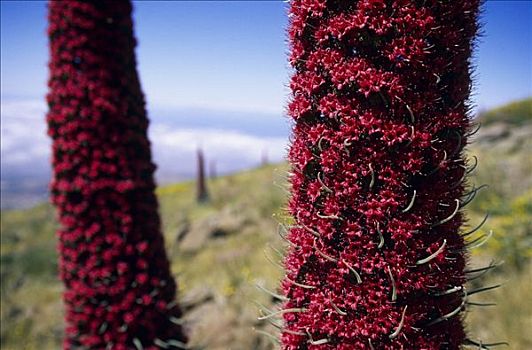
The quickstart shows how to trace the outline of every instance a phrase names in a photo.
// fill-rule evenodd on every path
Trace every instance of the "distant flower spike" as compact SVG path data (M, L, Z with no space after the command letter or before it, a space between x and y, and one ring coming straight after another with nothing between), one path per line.
M176 288L164 247L153 175L154 169L147 132L148 121L136 66L131 4L129 0L100 1L50 1L48 5L50 60L48 104L48 134L52 138L53 174L51 185L51 199L57 210L60 227L58 232L59 272L65 286L64 296L66 329L63 349L154 349L158 343L176 339L185 344L186 339L181 325L171 321L181 317L181 309L174 303Z

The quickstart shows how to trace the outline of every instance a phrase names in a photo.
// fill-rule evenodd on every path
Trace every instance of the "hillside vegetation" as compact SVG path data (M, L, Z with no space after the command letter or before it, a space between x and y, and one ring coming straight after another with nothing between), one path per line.
M283 207L286 200L286 164L264 167L208 181L212 201L201 206L195 203L194 183L188 182L158 188L167 250L172 262L172 269L178 280L181 298L185 306L187 322L193 345L204 345L207 349L228 350L271 349L271 340L260 332L275 333L272 327L257 321L258 305L272 308L271 297L258 289L255 284L274 291L283 272L275 266L284 243L277 233L278 221L285 222ZM527 301L532 284L532 187L532 158L532 113L530 108L499 108L521 114L504 117L504 122L483 118L484 126L469 151L478 157L479 163L470 180L471 185L489 184L490 188L482 190L467 210L471 226L477 226L488 210L491 216L478 235L493 231L492 240L472 252L471 266L484 266L492 260L506 262L482 281L474 280L475 286L505 282L505 286L492 292L475 295L474 302L497 302L497 307L472 306L467 319L473 339L487 343L503 340L510 341L512 349L532 349L532 305ZM28 210L2 212L1 225L1 349L60 349L62 331L62 286L56 276L57 270L54 233L56 226L53 209L46 203ZM531 99L514 105L530 104ZM519 120L519 127L514 123L506 120Z
M500 107L485 112L481 114L480 118L484 126L497 123L505 123L513 126L530 125L530 116L532 112L532 98L526 98L528 99L519 100Z

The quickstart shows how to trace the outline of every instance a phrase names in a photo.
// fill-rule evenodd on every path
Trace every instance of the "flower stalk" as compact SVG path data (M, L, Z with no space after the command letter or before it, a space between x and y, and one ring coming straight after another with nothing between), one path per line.
M434 293L452 288L461 291L467 280L465 271L467 248L461 230L464 220L462 208L479 189L467 190L466 179L470 169L463 152L472 128L470 116L470 59L478 26L479 0L450 1L380 0L292 0L289 9L290 22L288 31L291 53L289 59L294 71L290 84L292 93L288 112L293 121L292 142L289 153L292 191L288 209L295 222L285 237L290 243L284 260L286 275L281 284L284 310L298 309L302 312L282 314L281 348L285 350L312 349L423 349L460 349L467 339L460 314L466 306L462 293Z
M51 182L51 199L57 210L60 227L58 232L59 270L65 287L66 325L63 349L153 349L187 342L182 326L172 321L181 319L181 310L175 302L176 287L165 251L160 225L153 173L155 169L147 136L148 121L136 67L134 49L136 44L131 15L132 7L129 0L108 1L49 1L50 70L47 119L49 135L53 142L53 178Z

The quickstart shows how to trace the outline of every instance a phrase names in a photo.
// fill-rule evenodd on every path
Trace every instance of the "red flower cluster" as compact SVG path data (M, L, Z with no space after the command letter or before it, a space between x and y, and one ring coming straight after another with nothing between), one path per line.
M155 349L183 344L186 340L179 322L181 311L174 301L176 288L165 252L157 210L158 204L154 193L153 166L147 134L147 121L144 100L136 70L135 45L132 29L130 0L109 1L51 1L49 5L49 30L51 53L48 104L48 132L53 140L53 161L54 175L51 185L52 199L57 208L61 227L59 231L60 273L65 285L66 325L65 349Z
M464 239L461 234L463 200L467 165L463 153L469 130L470 57L477 26L479 0L450 1L380 0L292 0L290 8L291 65L296 70L291 82L292 99L287 110L295 122L289 156L292 166L290 211L296 222L287 235L291 244L285 260L286 276L282 282L284 327L282 331L282 348L291 350L310 349L459 349L466 338L460 312L464 309L466 294L464 287L466 257Z

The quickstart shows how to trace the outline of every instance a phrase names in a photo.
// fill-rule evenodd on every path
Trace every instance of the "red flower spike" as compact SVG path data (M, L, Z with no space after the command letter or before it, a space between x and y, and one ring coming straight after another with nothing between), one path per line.
M295 71L291 80L292 98L287 111L294 122L290 152L292 195L288 208L296 223L286 235L291 244L285 260L286 277L281 284L282 295L287 298L280 313L285 321L280 341L284 350L316 349L357 350L426 349L457 350L466 339L460 313L463 309L466 255L460 229L464 219L460 212L460 199L464 193L464 148L470 123L467 98L470 92L470 57L477 26L479 0L448 1L380 0L342 1L292 0L290 10L289 37L292 51L289 60Z
M153 166L147 134L147 120L144 99L137 76L130 1L126 0L100 1L49 1L49 32L51 53L48 104L48 133L53 140L53 179L51 183L51 198L57 209L61 227L59 231L60 275L65 285L66 325L64 349L136 349L139 345L146 349L160 348L156 345L171 340L186 342L182 327L171 321L181 317L181 310L173 304L176 288L165 252L158 214L158 204L154 193Z

